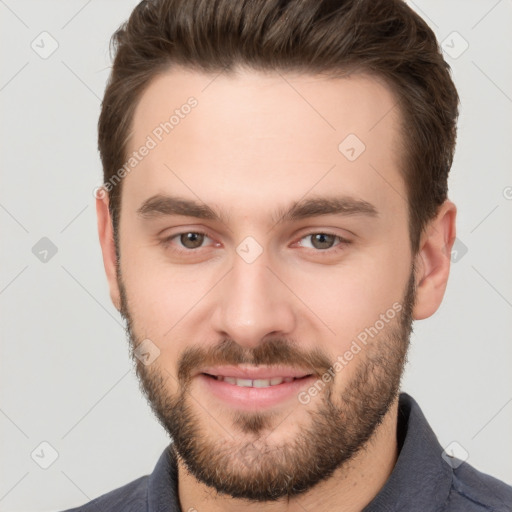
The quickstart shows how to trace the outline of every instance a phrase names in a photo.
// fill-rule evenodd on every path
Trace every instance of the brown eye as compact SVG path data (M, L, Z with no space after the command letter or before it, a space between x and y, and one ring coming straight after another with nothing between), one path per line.
M160 241L160 245L167 251L183 256L189 255L190 256L201 252L209 247L216 247L219 245L211 242L215 241L205 232L188 231L174 234L165 238Z
M200 248L204 241L205 235L201 233L191 232L183 233L179 236L181 245L182 244L184 248L192 249Z
M311 240L311 245L316 249L329 249L334 246L335 241L338 237L334 235L323 233L316 233L308 236Z
M300 246L308 251L308 254L314 254L319 257L329 257L339 253L347 249L347 248L351 243L351 241L333 233L323 232L314 232L302 237L299 242Z

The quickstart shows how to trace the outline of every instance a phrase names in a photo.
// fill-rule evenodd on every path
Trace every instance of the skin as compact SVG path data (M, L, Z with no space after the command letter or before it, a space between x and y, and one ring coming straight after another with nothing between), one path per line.
M136 151L159 124L194 95L199 104L124 178L119 232L120 268L116 273L116 255L107 195L97 199L98 229L112 302L130 317L133 341L149 338L160 349L160 356L149 366L138 365L139 377L161 377L160 399L179 395L178 362L188 346L214 350L223 339L230 339L251 355L268 339L290 339L301 353L310 354L316 349L331 363L348 350L354 338L396 303L402 303L414 263L415 300L411 318L426 319L438 309L444 295L450 267L449 255L455 236L456 205L447 200L421 235L419 252L413 256L410 248L405 184L399 170L399 114L392 91L372 76L358 75L336 79L317 76L258 72L239 68L234 76L215 76L177 68L155 79L143 94L135 112L128 152ZM360 511L382 489L397 459L396 421L398 401L396 395L367 444L333 473L300 495L266 502L248 501L218 493L198 480L179 460L179 496L182 510L267 510L271 511L322 510ZM241 446L260 437L244 431L235 423L236 411L208 395L193 378L187 388L197 425L212 443L232 445L234 465ZM311 414L325 403L324 392L305 405L289 400L273 408L271 417L265 416L265 447L279 447L296 438L311 422ZM277 224L278 214L297 200L335 195L349 196L372 204L378 215L320 215ZM185 216L157 216L143 218L136 212L146 200L157 194L170 194L201 202L224 215L222 222ZM336 404L372 355L383 354L385 340L399 320L389 323L334 379L330 388ZM205 230L210 234L199 249L187 252L176 236L166 248L161 242L172 235ZM339 143L350 133L355 133L367 148L353 163L337 150ZM250 235L264 251L249 265L235 250ZM311 234L329 233L349 240L347 245L336 238L329 250L313 247Z

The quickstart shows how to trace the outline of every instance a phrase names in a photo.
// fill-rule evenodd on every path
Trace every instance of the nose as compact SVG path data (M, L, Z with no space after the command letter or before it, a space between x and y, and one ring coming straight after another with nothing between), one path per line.
M232 339L240 345L247 348L255 348L265 337L272 336L276 337L288 335L295 329L296 321L296 315L294 309L293 295L280 278L278 270L269 266L269 262L263 253L255 262L248 263L236 254L232 270L227 274L219 288L214 312L212 316L212 326L218 335Z

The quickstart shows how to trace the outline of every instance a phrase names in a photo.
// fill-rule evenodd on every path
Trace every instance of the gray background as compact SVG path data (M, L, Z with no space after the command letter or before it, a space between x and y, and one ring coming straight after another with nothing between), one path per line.
M169 440L140 393L130 359L121 319L110 302L97 235L93 190L101 181L101 167L96 148L96 127L100 103L109 70L108 38L128 15L137 1L54 1L0 0L0 53L1 157L0 219L3 243L0 264L1 346L0 451L0 511L47 511L76 506L151 471ZM510 372L512 360L512 172L512 67L511 0L450 1L416 0L410 3L428 22L445 46L462 102L458 147L450 182L452 199L458 206L458 246L444 303L434 317L416 324L403 388L417 399L444 447L455 441L468 453L468 462L512 485L512 390ZM39 466L51 463L52 449L41 442L49 443L59 456L46 470ZM53 254L43 236L50 239L59 252ZM43 55L51 50L54 39L59 45L52 55Z

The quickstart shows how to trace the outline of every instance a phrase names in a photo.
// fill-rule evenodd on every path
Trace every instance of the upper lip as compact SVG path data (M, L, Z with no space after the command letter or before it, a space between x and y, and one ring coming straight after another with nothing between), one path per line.
M259 379L270 379L280 377L290 377L299 378L310 375L314 372L282 366L262 367L254 367L239 365L241 366L226 366L206 367L201 369L198 373L199 374L205 373L214 376L231 377L241 379L248 379L252 380Z

